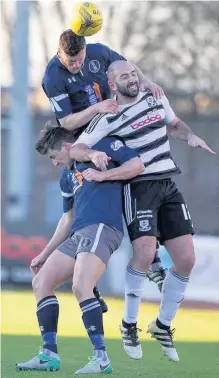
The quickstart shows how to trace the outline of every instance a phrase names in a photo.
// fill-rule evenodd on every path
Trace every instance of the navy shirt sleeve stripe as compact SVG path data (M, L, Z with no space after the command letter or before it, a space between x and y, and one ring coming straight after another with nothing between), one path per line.
M72 179L72 171L66 170L68 169L64 169L62 172L62 174L60 180L60 185L61 193L63 200L63 211L64 213L68 212L73 208L74 200L73 188Z

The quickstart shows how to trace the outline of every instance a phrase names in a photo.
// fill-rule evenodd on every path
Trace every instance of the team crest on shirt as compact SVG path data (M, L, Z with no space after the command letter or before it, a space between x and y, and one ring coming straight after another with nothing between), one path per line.
M146 232L150 230L151 228L150 223L149 225L149 220L140 220L139 223L139 231L144 232Z
M118 140L115 141L110 144L112 145L110 145L113 150L114 151L118 151L122 146L123 148L123 145L122 141Z
M94 73L97 73L100 69L100 62L96 60L91 60L89 63L89 70Z
M146 98L147 103L149 107L153 107L157 105L157 102L153 96L150 96Z

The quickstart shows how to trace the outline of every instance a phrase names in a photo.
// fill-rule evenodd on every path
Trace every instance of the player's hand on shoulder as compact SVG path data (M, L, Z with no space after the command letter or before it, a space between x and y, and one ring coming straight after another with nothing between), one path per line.
M91 156L90 154L90 159L96 167L102 171L107 170L108 163L111 159L105 152L99 151L92 151Z
M83 177L88 181L95 181L100 182L104 180L104 177L103 172L90 168L86 169L86 170L82 172Z
M164 94L164 90L158 85L155 83L151 81L148 80L146 81L140 85L140 91L144 92L145 91L148 89L150 89L153 95L157 100L161 98Z
M48 258L48 254L47 256L44 252L42 252L32 260L30 266L30 270L36 275L39 271L47 259Z
M209 152L210 153L215 155L216 153L205 143L206 142L194 134L191 134L188 138L188 145L192 147L198 147L203 149Z
M117 114L119 110L117 101L113 99L109 99L105 100L96 104L97 112L100 113L106 113Z

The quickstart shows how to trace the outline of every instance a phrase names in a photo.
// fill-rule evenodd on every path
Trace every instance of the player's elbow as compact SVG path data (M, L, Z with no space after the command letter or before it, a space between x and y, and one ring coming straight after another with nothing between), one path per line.
M76 143L78 144L73 145L70 150L69 152L70 156L71 159L74 160L81 162L86 161L87 159L87 155L88 151L90 151L89 147L85 144L81 143Z
M173 134L174 136L174 132L177 130L179 121L180 121L179 118L175 117L171 122L167 124L167 132L171 135Z
M59 124L60 122L61 127L66 128L67 121L67 117L62 117L64 118L59 119Z
M65 116L67 117L62 117L64 118L59 119L59 124L60 122L61 127L65 128L66 130L73 131L78 128L78 126L76 122L74 121L73 117L69 118L69 116ZM72 114L71 115L72 117Z
M67 227L70 223L70 225L72 224L73 216L73 209L70 209L70 210L63 214L62 217L64 223L67 224Z

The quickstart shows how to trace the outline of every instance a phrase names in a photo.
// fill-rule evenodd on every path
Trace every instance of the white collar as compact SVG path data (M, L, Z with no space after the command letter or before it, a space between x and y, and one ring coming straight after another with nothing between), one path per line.
M139 101L142 96L142 92L139 92L139 93L135 101L134 102L125 104L119 105L119 110L122 110L126 108L127 107L131 106L135 104ZM116 96L114 96L115 101L116 100Z

